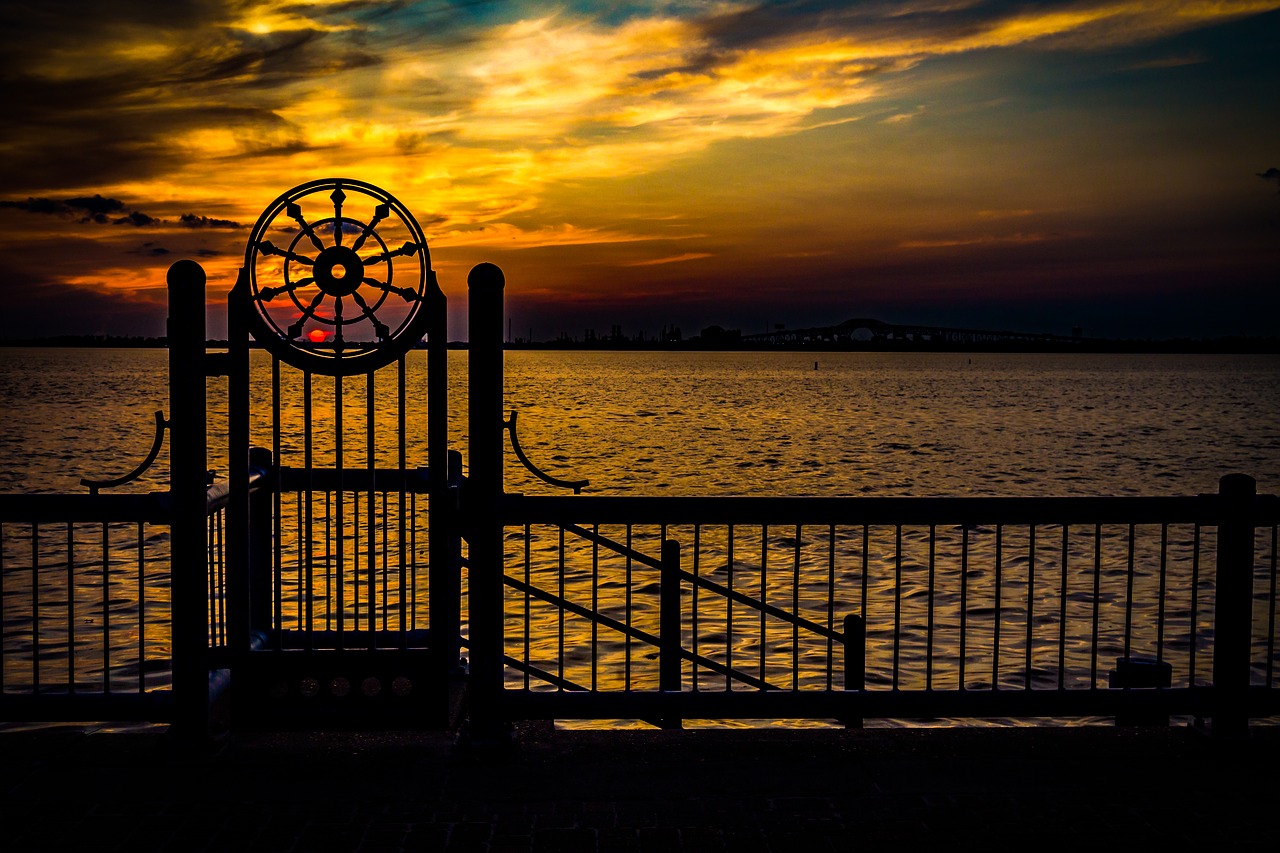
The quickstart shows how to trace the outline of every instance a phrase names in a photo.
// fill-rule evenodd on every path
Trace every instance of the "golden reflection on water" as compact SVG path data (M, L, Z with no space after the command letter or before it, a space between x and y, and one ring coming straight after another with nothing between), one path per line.
M512 352L507 355L507 406L520 409L521 441L535 462L557 476L586 476L596 494L979 495L1183 494L1215 490L1218 476L1233 469L1254 472L1263 492L1280 466L1280 396L1274 358L822 354L817 372L809 355ZM1157 653L1173 665L1175 686L1204 671L1203 651L1212 634L1212 586L1195 573L1212 564L1213 532L1173 526L1058 527L850 526L605 526L599 532L657 558L664 536L681 542L683 569L837 631L849 613L867 618L868 686L873 689L1103 687L1116 656ZM3 541L5 689L157 689L168 685L168 535L164 528L108 525L104 563L101 525L5 526ZM277 542L280 626L425 628L429 602L425 497L321 491L282 498ZM163 351L106 352L94 363L76 351L10 353L1 386L14 426L0 441L7 484L22 490L76 491L78 477L127 471L149 442L149 412L167 408ZM280 464L387 468L426 465L426 354L411 352L402 411L392 370L344 381L280 371L279 436L272 423L272 370L265 353L253 353L252 442L280 450ZM785 690L843 687L842 648L829 639L686 583L682 627L684 648ZM548 526L506 531L506 573L649 636L659 633L658 572ZM574 684L602 689L655 690L659 663L654 646L510 588L506 596L507 654ZM225 478L227 410L223 380L209 381L211 466ZM450 354L451 443L465 454L466 355ZM731 684L709 665L684 664L685 689L724 690ZM507 454L508 489L529 494L550 492ZM132 490L164 488L168 453ZM220 579L211 583L212 638L221 636ZM510 666L507 685L554 690ZM1259 532L1259 584L1264 584L1270 530ZM1275 603L1265 595L1255 599L1255 623L1265 625Z

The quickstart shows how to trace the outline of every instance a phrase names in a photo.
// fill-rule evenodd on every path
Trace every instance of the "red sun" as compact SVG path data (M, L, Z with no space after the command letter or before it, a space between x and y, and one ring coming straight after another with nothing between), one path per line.
M324 342L327 336L325 331L317 328L309 332L307 336L310 341L317 344Z

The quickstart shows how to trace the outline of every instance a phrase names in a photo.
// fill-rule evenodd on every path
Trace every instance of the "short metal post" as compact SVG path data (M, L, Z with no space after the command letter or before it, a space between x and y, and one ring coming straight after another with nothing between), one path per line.
M501 515L503 496L503 303L505 279L499 267L484 262L474 267L468 276L469 296L469 474L465 489L464 525L469 531L470 676L468 694L471 736L476 743L502 738L505 730L502 707L504 637L503 530Z
M249 466L262 474L265 481L249 495L248 565L250 613L250 632L268 634L272 628L274 596L273 585L273 506L275 487L274 462L272 451L268 448L252 447L249 451Z
M682 689L682 656L683 652L682 631L680 545L678 541L669 539L662 542L659 600L659 690L665 693L680 693ZM682 729L682 721L679 717L664 716L659 722L663 729Z
M863 691L865 687L865 668L866 652L865 648L866 630L864 618L856 613L844 616L843 625L844 674L845 691ZM864 724L863 717L842 717L841 722L848 728L862 728Z
M1213 663L1213 706L1212 723L1214 736L1240 736L1248 732L1247 700L1250 680L1252 618L1252 598L1254 527L1252 511L1257 486L1253 478L1241 473L1221 477L1219 493L1220 505L1216 559L1216 584Z
M209 633L207 591L208 578L206 473L207 445L205 367L205 272L195 261L181 260L170 266L167 277L169 309L167 339L169 360L170 432L171 565L173 688L176 706L172 730L192 740L209 736Z

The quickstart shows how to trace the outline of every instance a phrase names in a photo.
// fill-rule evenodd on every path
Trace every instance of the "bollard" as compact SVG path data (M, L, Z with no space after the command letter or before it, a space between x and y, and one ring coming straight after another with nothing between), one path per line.
M1114 669L1109 672L1109 686L1114 689L1141 689L1146 690L1171 688L1173 667L1167 662L1147 657L1130 656L1116 659ZM1122 711L1115 716L1115 724L1122 727L1137 726L1166 726L1170 723L1168 710L1151 709L1142 711Z
M845 615L843 622L843 638L845 691L863 691L865 687L865 649L866 627L863 617L856 614ZM846 717L839 720L848 728L862 728L864 723L863 718L859 717Z

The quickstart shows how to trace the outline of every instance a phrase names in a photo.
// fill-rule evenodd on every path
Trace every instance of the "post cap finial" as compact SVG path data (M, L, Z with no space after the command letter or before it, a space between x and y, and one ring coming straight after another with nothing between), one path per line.
M500 290L505 287L505 277L502 271L497 265L487 262L483 262L473 267L468 276L468 287L472 289L481 288L488 288Z
M174 262L169 268L167 274L167 283L172 287L203 287L206 282L206 273L200 264L190 259L185 259Z

